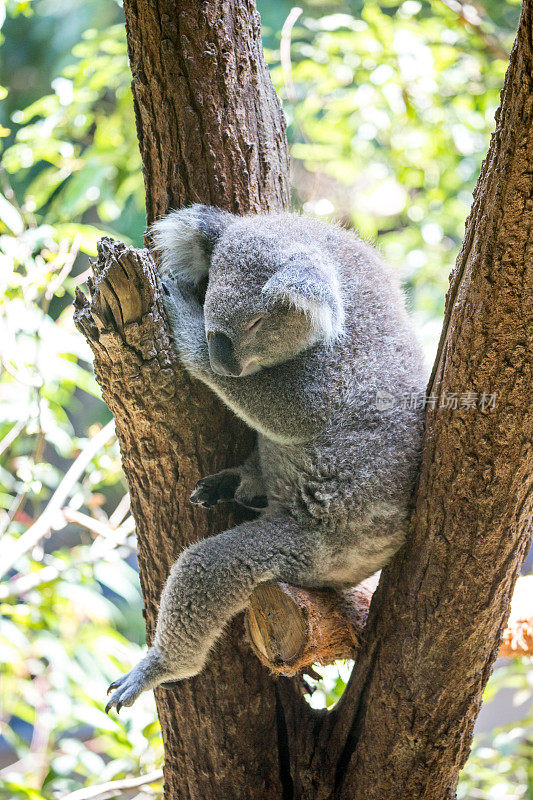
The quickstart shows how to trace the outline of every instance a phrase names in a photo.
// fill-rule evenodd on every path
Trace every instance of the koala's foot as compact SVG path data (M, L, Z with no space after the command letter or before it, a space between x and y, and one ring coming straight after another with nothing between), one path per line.
M108 691L116 690L107 704L104 711L108 714L112 707L116 707L117 714L123 706L131 706L144 690L144 681L135 669L110 684Z
M210 508L214 506L219 502L226 502L234 499L236 490L241 481L241 475L235 470L224 470L224 471L208 476L198 481L190 497L191 503L199 505L205 508Z
M104 710L108 714L111 708L116 707L118 713L123 706L131 706L142 692L150 690L167 678L172 678L164 668L158 651L152 648L148 653L132 670L111 683L108 689L108 694L115 690Z

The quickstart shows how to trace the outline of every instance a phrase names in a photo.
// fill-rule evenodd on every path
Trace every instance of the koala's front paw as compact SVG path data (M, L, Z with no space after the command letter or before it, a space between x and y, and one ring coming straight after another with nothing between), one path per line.
M108 713L112 707L116 708L118 714L123 706L131 706L143 691L147 690L146 681L146 676L135 667L132 671L124 675L109 685L108 693L116 689L105 708L105 712Z
M229 501L235 498L235 492L241 481L239 473L235 471L228 470L212 475L206 477L198 481L190 497L191 503L202 506L204 508L210 508L214 506L219 502Z

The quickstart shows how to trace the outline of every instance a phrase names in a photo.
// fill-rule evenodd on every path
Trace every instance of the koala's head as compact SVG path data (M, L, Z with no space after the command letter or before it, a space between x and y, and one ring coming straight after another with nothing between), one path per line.
M291 234L291 219L303 220L289 215L261 215L241 218L209 206L195 205L169 214L154 224L151 231L163 273L173 276L180 282L196 286L206 276L208 280L204 304L205 329L211 367L218 374L240 377L289 360L318 342L334 340L342 331L343 311L336 271L326 255L310 241Z

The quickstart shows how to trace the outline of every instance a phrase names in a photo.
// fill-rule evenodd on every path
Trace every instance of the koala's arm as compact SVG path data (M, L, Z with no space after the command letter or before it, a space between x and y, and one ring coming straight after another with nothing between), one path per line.
M165 285L164 305L169 320L177 350L184 365L192 375L208 385L227 405L251 427L268 437L284 441L303 441L313 436L317 432L316 403L313 396L306 398L305 385L285 364L275 369L283 378L276 382L272 369L264 370L243 378L229 378L215 374L211 368L205 330L203 310L192 288L183 282L167 278Z
M190 501L205 508L214 507L217 503L233 500L243 506L255 510L259 510L267 506L267 499L266 490L261 472L257 445L243 465L223 470L200 479L191 495Z
M316 530L305 528L289 516L275 515L242 524L228 531L198 542L184 551L173 566L162 594L154 642L144 659L129 673L111 684L110 690L115 690L105 710L131 705L141 693L163 683L191 677L201 671L211 648L229 620L244 608L255 587L268 580L279 580L300 584L308 583L318 559L320 537Z
M203 310L193 288L186 284L179 282L167 277L163 285L164 294L163 301L174 339L174 343L184 365L197 377L202 378L202 374L210 368L209 357L205 331Z

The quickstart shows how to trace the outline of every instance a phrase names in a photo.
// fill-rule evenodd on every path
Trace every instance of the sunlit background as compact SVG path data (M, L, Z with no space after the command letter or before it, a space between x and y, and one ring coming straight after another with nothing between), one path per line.
M2 11L0 222L1 270L0 377L0 659L3 673L0 715L0 796L6 800L59 798L82 787L157 770L163 757L153 698L147 695L117 720L102 712L107 684L138 660L144 640L141 599L136 568L134 527L109 414L91 372L89 348L72 323L73 288L85 277L99 237L105 233L140 246L144 227L144 194L132 105L122 8L112 0L9 0ZM487 148L519 12L518 1L406 0L402 2L307 2L299 10L283 0L260 0L266 56L287 117L293 169L294 206L319 217L342 220L376 243L405 284L408 300L430 363L438 337L448 276L460 245L475 180ZM486 800L533 798L532 665L525 659L499 664L487 690L474 748L460 784L459 797ZM328 667L309 701L316 707L333 704L343 691L350 666ZM123 796L143 798L160 796L162 782L156 780Z

